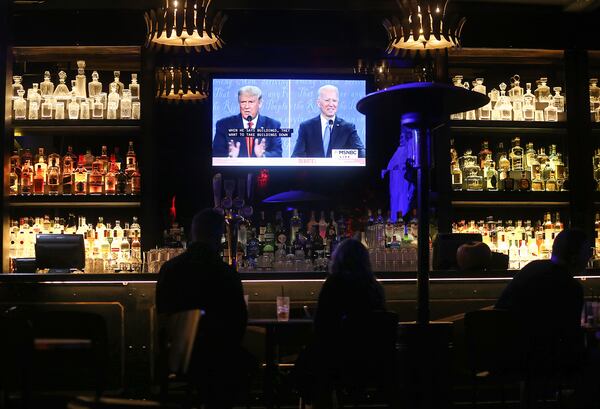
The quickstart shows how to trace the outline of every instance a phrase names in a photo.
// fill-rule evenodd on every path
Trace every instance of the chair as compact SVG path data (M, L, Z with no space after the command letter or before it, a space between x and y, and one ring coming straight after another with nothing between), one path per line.
M182 380L185 384L186 394L189 400L191 391L186 379L198 329L201 317L205 311L198 309L193 309L179 312L167 316L163 326L160 331L159 338L161 354L161 377L160 382L161 396L161 400L165 401L168 395L169 383Z
M350 400L355 405L360 403L361 397L367 390L374 390L383 396L383 400L390 407L396 407L396 392L398 388L398 374L396 346L398 322L398 315L392 312L380 311L375 311L364 314L346 317L342 322L340 358L341 365L336 377L333 381L335 399L339 407L344 407L346 400Z
M512 383L518 385L523 378L523 371L525 367L525 359L524 340L521 335L521 329L517 320L511 312L503 310L489 309L469 312L465 314L465 332L468 364L471 374L471 379L473 383L473 390L472 403L476 406L479 383L486 380L499 385L501 390L501 401L504 406L506 400L505 388L508 383Z

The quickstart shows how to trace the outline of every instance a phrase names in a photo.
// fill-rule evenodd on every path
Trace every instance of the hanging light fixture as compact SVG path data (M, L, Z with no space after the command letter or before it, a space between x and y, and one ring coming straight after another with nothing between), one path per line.
M394 17L382 21L389 37L388 53L396 55L400 53L405 54L411 51L417 52L426 52L451 48L460 46L460 38L462 29L466 19L449 12L448 7L449 0L396 0L402 13L402 18Z
M166 67L157 68L156 73L156 79L157 89L156 96L159 101L174 102L196 102L204 100L208 97L209 93L207 76L196 67L180 67L170 66Z
M223 41L221 37L221 30L227 18L221 11L213 12L210 7L211 0L165 0L164 6L145 13L145 19L147 31L146 46L151 47L175 48L184 47L187 52L194 48L197 52L203 49L207 51L216 50L223 46Z

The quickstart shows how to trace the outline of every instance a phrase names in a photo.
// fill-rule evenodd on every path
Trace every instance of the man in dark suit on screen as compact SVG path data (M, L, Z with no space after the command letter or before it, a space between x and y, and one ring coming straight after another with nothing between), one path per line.
M236 137L230 137L228 134L230 129L277 129L281 128L280 122L263 115L258 115L262 104L262 93L261 89L255 86L244 86L238 90L238 101L240 109L240 114L227 117L217 121L215 135L213 142L213 157L282 157L282 146L280 137L261 138L247 137L242 136Z
M317 104L321 112L319 116L308 120L301 123L298 132L298 137L291 157L332 157L332 149L354 149L358 150L358 157L365 158L365 148L357 133L354 124L348 122L336 116L339 100L339 92L338 88L332 85L325 85L319 88L318 95Z

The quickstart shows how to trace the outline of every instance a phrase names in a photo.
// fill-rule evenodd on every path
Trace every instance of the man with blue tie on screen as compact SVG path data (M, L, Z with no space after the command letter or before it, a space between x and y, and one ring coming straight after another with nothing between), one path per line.
M262 93L261 89L255 86L243 86L238 91L238 101L240 110L240 114L227 117L217 121L215 135L213 142L213 157L230 157L234 158L241 157L282 157L282 146L280 137L261 138L247 137L242 136L236 137L229 137L229 129L277 129L281 128L280 122L263 115L258 115L262 104Z
M323 157L332 157L332 149L357 149L359 158L365 158L365 148L357 133L355 125L344 120L336 116L339 100L339 92L338 88L332 85L324 85L318 89L317 105L320 110L320 115L316 117L303 122L299 125L298 137L291 157L308 157L312 158Z

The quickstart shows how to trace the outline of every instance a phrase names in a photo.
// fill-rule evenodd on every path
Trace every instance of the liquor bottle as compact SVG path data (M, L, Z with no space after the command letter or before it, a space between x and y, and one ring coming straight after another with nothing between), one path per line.
M95 96L94 99L92 114L92 118L95 119L103 119L104 117L104 106L100 98L100 96Z
M54 90L53 96L58 99L66 99L70 96L70 92L66 84L65 83L67 76L67 75L64 71L60 71L59 74L59 83Z
M40 85L40 89L42 97L47 98L47 97L52 95L54 91L54 85L51 80L51 75L49 71L45 71L44 74L44 80Z
M128 150L128 151L126 155L126 165L125 172L126 172L129 177L133 172L137 163L136 156L136 154L133 148L133 141L129 141Z
M488 191L497 191L499 182L498 177L498 173L495 168L495 162L491 159L491 155L487 155L487 156L484 162L484 189Z
M84 165L85 161L84 159L84 155L79 155L78 163L77 167L73 173L74 185L74 194L79 195L84 195L88 193L87 185L88 181L88 172Z
M79 117L79 112L80 110L79 103L77 103L77 98L76 93L74 90L72 93L70 102L68 104L68 115L69 119L74 120L78 119Z
M502 176L500 177L501 181L502 190L507 191L514 191L515 189L515 182L513 177L511 176L510 171L503 170L502 173L504 177L504 179Z
M258 234L257 238L261 244L261 246L264 245L265 239L265 234L267 223L265 217L265 212L261 210L260 215L260 219L258 223Z
M520 144L520 137L515 137L512 141L512 147L510 153L510 165L512 170L519 171L524 171L523 163L524 151Z
M524 169L529 171L532 172L532 171L531 167L534 162L537 162L536 158L537 154L534 148L533 147L533 143L527 143L526 146Z
M385 245L385 230L384 221L381 209L377 209L377 217L375 220L375 244L376 248L383 248Z
M461 159L461 161L463 164L463 178L465 185L467 191L479 191L483 190L483 178L481 175L481 169L477 161L477 157L473 155L471 149L467 149Z
M452 189L454 191L458 191L462 190L463 186L463 173L460 167L459 166L459 161L455 160L451 162L452 169L451 167L451 171Z
M325 248L323 239L320 235L319 226L313 226L312 235L312 248L313 252L312 257L313 259L318 258L322 258L324 255L324 248Z
M590 112L593 112L597 110L600 106L600 88L597 86L598 80L597 78L590 78L589 81L589 85L590 107Z
M524 120L529 121L533 121L535 116L535 106L536 100L535 95L532 94L531 89L531 83L526 83L526 92L523 97L523 116Z
M388 211L386 222L384 227L385 241L386 247L387 245L388 247L391 242L394 235L394 224L391 217L391 211Z
M21 173L20 181L21 195L31 195L33 192L33 183L34 171L29 160L26 160L22 168Z
M138 82L137 77L137 73L132 73L131 76L131 82L129 86L129 88L131 95L132 101L139 101L140 97L140 85Z
M28 119L35 120L39 119L39 112L41 105L41 100L42 100L40 91L38 87L40 85L37 83L33 83L31 88L27 90L27 100L29 109L28 110Z
M452 78L453 84L453 85L459 87L463 88L463 76L461 75L456 75ZM451 115L450 118L452 120L463 120L464 118L464 114L465 113L461 112L460 113L456 113Z
M124 91L123 89L123 94L122 98L120 102L120 118L123 119L131 119L132 111L132 103L131 92L129 89L125 89Z
M114 71L114 81L110 84L111 88L113 84L116 88L117 93L118 91L119 96L122 96L124 88L124 84L120 81L120 71Z
M542 179L545 180L547 175L545 172L549 173L550 168L546 171L546 167L549 167L548 158L543 147L541 147L538 154L537 159L540 169Z
M564 183L567 177L567 174L565 165L562 159L562 154L557 152L555 162L554 168L555 166L555 174L560 190L563 190Z
M102 171L102 162L97 158L93 161L91 173L89 175L89 194L94 195L98 195L103 194L104 182L104 177Z
M509 97L505 95L506 91L506 84L501 82L500 87L500 97L496 106L496 109L500 111L500 120L508 120L508 121L512 120L512 115L513 109L511 101Z
M555 214L554 231L554 237L555 237L564 229L564 225L563 224L560 220L560 212L556 212Z
M511 78L511 88L508 93L513 107L513 117L515 121L519 121L523 120L523 95L524 97L523 89L520 85L520 76L516 74Z
M60 181L60 171L58 166L56 166L57 161L52 161L48 169L47 179L48 191L48 195L58 195L59 191Z
M465 119L468 120L476 120L477 118L477 114L475 110L470 110L465 112ZM463 84L463 88L467 89L468 91L470 88L469 84L466 80ZM476 82L474 81L472 82L475 87L476 83Z
M520 268L519 263L519 255L518 248L515 243L515 240L510 240L509 243L510 243L509 248L509 269L518 269Z
M117 111L119 107L120 96L117 90L117 86L112 82L110 85L110 92L108 96L108 100L107 111L106 119L117 119Z
M311 233L313 229L311 228L315 225L319 225L318 224L315 217L315 210L311 211L311 216L309 221L307 224L307 233Z
M518 190L521 191L529 191L531 188L531 182L529 178L528 174L525 170L520 172L520 177L518 181Z
M405 227L403 218L402 211L397 211L397 216L395 224L394 222L393 233L393 237L394 235L399 242L400 242L404 239L405 231Z
M330 257L333 253L338 244L337 237L337 232L334 220L333 221L333 217L329 222L327 230L326 243L326 257Z
M13 100L17 99L19 90L25 90L23 89L22 80L22 76L13 76L12 92L12 96L11 99Z
M293 214L290 220L290 241L293 242L295 241L299 230L300 230L301 226L301 220L298 214L298 210L294 208L293 213Z
M92 81L88 83L88 87L89 97L94 99L97 95L98 97L102 91L102 84L99 80L99 76L97 71L93 71L92 74Z
M600 214L598 211L595 216L595 247L597 250L600 249Z
M246 257L250 260L254 261L258 258L260 251L260 243L256 236L256 229L252 228L249 235L249 239L247 240L246 251Z
M109 167L109 171L105 174L105 182L104 191L106 195L116 195L116 165L114 161L114 156L113 156L110 163Z
M135 165L134 166L134 170L129 179L130 181L130 191L131 195L140 195L141 193L141 175L138 168L137 164Z
M552 97L550 97L549 100L548 104L544 109L544 118L546 122L557 122L558 120L558 113L557 108L554 102Z
M47 119L52 119L53 115L54 98L53 100L53 98L49 96L50 97L45 97L41 105L41 113L40 115L42 120Z
M22 88L17 91L17 97L13 103L14 115L14 119L18 120L22 120L26 119L27 109L27 101L22 97L25 95L25 91Z
M321 211L320 219L318 224L319 226L319 233L322 239L325 239L327 230L327 223L325 219L325 211Z
M545 184L541 177L541 173L539 171L539 164L538 167L538 171L532 173L532 177L531 188L532 191L544 191L545 189Z
M411 235L413 240L418 240L418 226L417 209L415 208L416 209L412 209L412 217L409 222L409 226L410 234Z
M543 77L539 78L539 83L537 87L534 92L534 94L538 102L542 103L546 103L550 102L551 95L550 92L550 88L546 85L547 81L547 78Z
M135 259L141 260L142 256L141 251L141 244L139 234L136 230L134 232L131 244L131 257Z
M485 168L485 162L488 156L488 154L491 158L493 152L489 149L489 145L488 141L484 141L483 140L481 149L478 154L478 162L481 169Z
M45 175L43 170L40 164L36 164L35 173L33 180L33 194L36 195L42 195L44 194L45 182Z
M128 180L127 176L124 171L123 171L119 169L116 174L116 182L115 191L117 195L125 195L127 192Z
M78 69L78 73L75 80L75 90L76 95L83 98L87 97L86 92L86 84L87 82L85 74L85 61L79 59L77 62Z
M565 97L559 93L563 90L562 89L561 87L553 87L555 94L552 99L557 112L562 114L565 110Z
M19 176L17 173L16 167L12 165L10 166L9 181L9 194L10 196L14 196L18 194L19 192Z
M559 190L558 185L558 183L555 177L555 172L552 170L550 170L548 179L545 182L545 190L548 191L557 191Z

